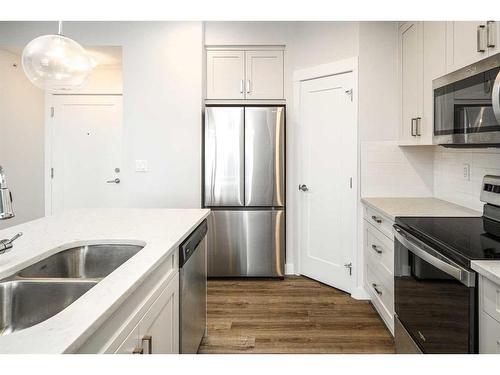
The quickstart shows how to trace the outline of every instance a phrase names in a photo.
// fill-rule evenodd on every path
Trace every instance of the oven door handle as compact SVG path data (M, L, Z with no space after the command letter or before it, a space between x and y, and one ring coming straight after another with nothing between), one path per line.
M424 244L399 226L396 224L393 226L395 238L407 249L414 254L438 269L453 277L468 287L475 287L475 272L472 272L463 268L439 253L439 258L431 253L436 251Z

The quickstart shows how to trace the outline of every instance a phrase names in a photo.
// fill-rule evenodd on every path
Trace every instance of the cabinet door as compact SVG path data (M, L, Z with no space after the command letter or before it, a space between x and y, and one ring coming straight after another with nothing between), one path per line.
M404 143L420 143L420 137L416 134L420 134L419 129L418 119L422 117L423 83L423 49L422 22L407 22L399 30L400 75L401 95L401 121L400 140Z
M244 90L245 66L244 55L244 51L207 51L207 99L244 99L245 95Z
M440 22L430 21L423 23L423 114L421 122L421 129L420 144L432 144L434 112L433 93L432 81L437 78L446 74L446 22Z
M260 51L246 51L246 80L245 85L246 99L284 99L283 79L284 72L283 63L283 51L271 51L264 50Z
M115 354L141 354L134 351L139 350L140 350L139 333L138 327L136 326L130 333L120 346L118 348L115 352Z
M486 31L487 35L486 38L488 50L488 55L490 56L500 52L500 45L499 47L500 39L500 21L487 21L486 25L487 29Z
M179 275L177 274L168 285L158 298L152 305L139 323L139 337L140 345L143 350L144 354L175 354L179 352L178 340L179 330Z
M487 37L486 22L480 21L453 21L447 23L448 44L447 51L447 63L449 72L456 70L475 62L487 56Z

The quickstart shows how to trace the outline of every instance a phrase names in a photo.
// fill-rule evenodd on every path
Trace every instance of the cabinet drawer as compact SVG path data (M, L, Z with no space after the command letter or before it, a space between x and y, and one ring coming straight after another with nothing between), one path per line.
M480 317L480 346L479 350L481 354L500 354L500 323L487 314L483 310Z
M500 322L500 286L492 282L484 277L482 277L482 290L483 306L483 310L493 318L499 322Z
M394 287L393 276L386 271L380 266L374 265L366 265L366 278L367 286L371 293L373 295L383 304L385 308L390 314L392 317L394 310Z
M393 274L394 260L394 250L393 252L394 242L388 238L380 231L374 227L368 222L365 221L364 225L365 231L364 235L365 239L365 259L368 264L378 263L387 270L390 274Z
M394 225L393 221L376 211L368 207L364 207L364 218L372 225L383 233L389 238L393 238L392 226Z

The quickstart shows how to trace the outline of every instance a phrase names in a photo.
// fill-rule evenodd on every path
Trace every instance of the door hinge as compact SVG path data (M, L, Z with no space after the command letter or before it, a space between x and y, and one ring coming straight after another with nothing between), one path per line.
M50 111L51 115L50 113L51 118L54 118L55 112L55 110L53 106L52 108L51 106Z
M51 177L53 180L54 176L54 168L51 168Z
M353 90L352 88L348 90L345 90L345 92L348 96L349 95L351 103L353 100Z
M348 268L349 272L349 275L352 276L352 262L350 262L343 265L347 268Z

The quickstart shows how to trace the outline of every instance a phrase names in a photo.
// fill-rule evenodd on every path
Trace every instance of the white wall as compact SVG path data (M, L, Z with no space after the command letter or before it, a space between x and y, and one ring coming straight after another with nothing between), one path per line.
M4 167L8 185L13 194L15 217L11 219L0 222L0 229L37 218L42 217L44 213L44 181L43 176L44 154L43 142L44 136L44 99L43 92L35 88L25 76L21 66L19 56L4 50L0 49L0 164Z
M101 46L119 46L123 47L124 151L125 158L122 168L122 177L128 199L125 206L138 207L199 207L201 203L201 113L202 91L202 51L203 31L202 22L64 22L64 33L84 45ZM23 46L33 38L41 34L54 33L58 24L54 22L0 22L0 45ZM145 159L149 161L149 171L145 173L135 173L135 159ZM38 148L43 137L36 138Z
M296 43L294 47L296 51L293 65L294 69L300 69L331 62L359 55L359 22L326 22L297 22L296 33Z

